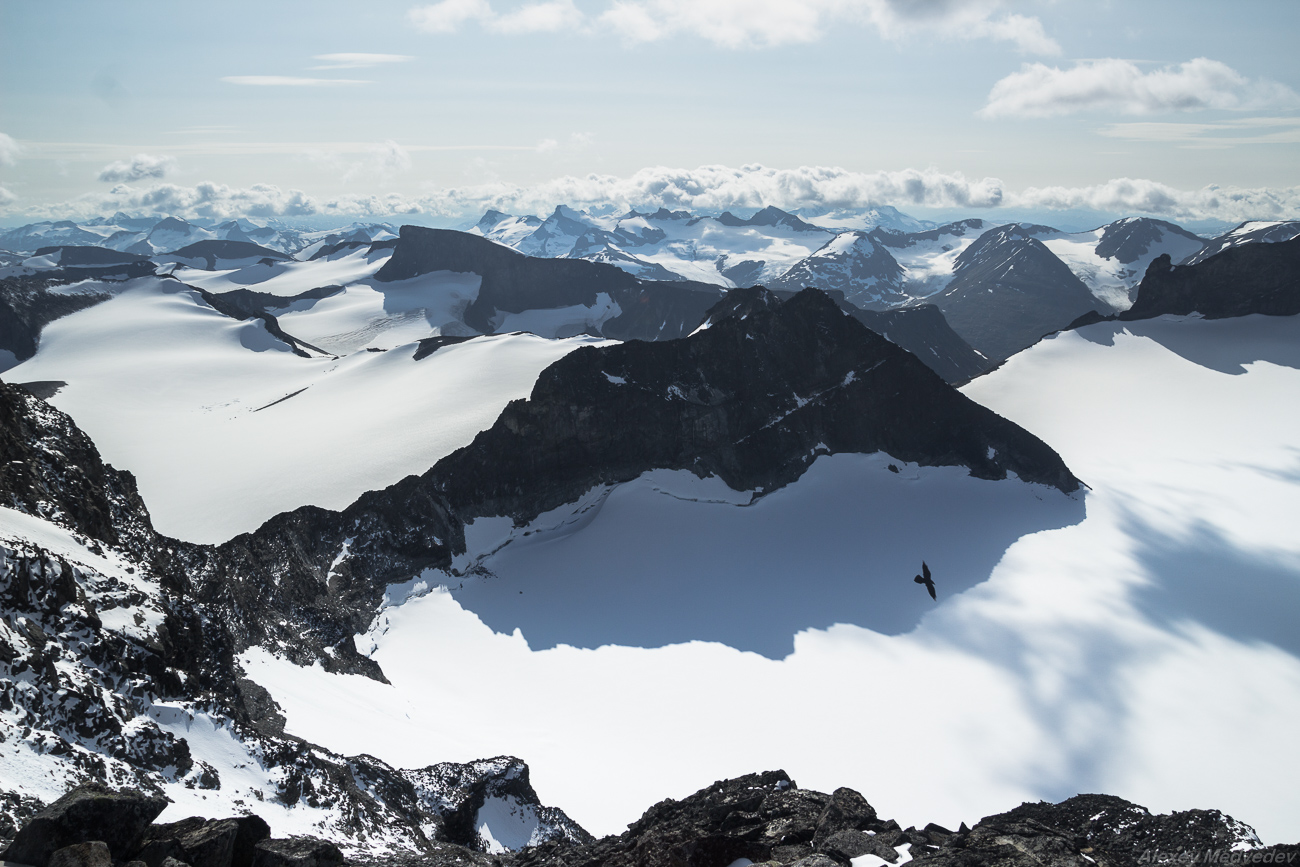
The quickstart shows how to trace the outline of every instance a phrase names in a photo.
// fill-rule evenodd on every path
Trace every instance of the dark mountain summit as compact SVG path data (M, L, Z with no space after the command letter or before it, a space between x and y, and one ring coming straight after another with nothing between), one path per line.
M1113 258L1124 264L1136 261L1145 254L1153 243L1160 243L1168 234L1176 235L1203 247L1206 243L1203 239L1172 223L1149 218L1130 218L1110 223L1105 227L1101 238L1094 251L1100 258Z
M293 259L286 254L246 241L222 240L203 240L173 251L169 256L178 258L204 261L208 270L216 270L218 260L233 260L254 259L275 261L287 261Z
M954 330L987 357L1002 360L1036 342L1042 335L1066 326L1082 315L1102 305L1073 272L1043 244L1013 224L988 231L956 258L953 280L944 291L930 300L941 308Z

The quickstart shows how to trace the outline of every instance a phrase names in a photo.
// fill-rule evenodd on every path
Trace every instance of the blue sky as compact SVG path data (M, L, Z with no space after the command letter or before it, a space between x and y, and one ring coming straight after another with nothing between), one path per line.
M915 214L1023 215L1148 213L1181 221L1300 218L1300 3L1278 0L1233 3L934 0L447 0L436 2L176 4L0 1L0 219L10 223L46 216L171 212L189 216L307 216L416 214L425 221L464 219L491 205L516 212L550 210L555 204L742 209L767 204L812 210L891 205Z

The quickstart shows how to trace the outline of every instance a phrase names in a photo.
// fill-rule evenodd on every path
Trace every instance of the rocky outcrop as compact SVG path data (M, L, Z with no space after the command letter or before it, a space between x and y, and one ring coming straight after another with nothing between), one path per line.
M348 861L369 867L706 867L727 867L742 859L772 867L850 867L854 859L874 855L872 863L921 867L1136 867L1161 864L1300 865L1300 845L1264 845L1250 826L1216 810L1189 810L1161 816L1115 796L1082 794L1056 804L1034 801L954 831L934 823L904 828L895 820L882 818L862 794L844 786L829 794L801 788L779 769L720 781L680 800L667 799L652 806L622 834L595 839L584 833L557 835L523 849L485 854L479 840L468 846L449 840L434 841L420 851L362 855ZM35 867L92 864L89 854L71 851L107 834L101 819L115 808L126 819L105 845L117 863L131 859L153 867L335 867L345 862L340 850L330 842L310 837L272 838L265 823L255 817L188 820L149 827L139 819L157 806L139 793L107 793L101 789L79 789L41 814L70 816L70 806L98 798L90 823L51 837L48 817L34 819L19 833L24 845L39 838L44 849L10 847L5 858L34 857ZM445 766L448 779L472 766Z
M1254 314L1285 316L1300 313L1300 238L1275 243L1253 243L1229 248L1194 265L1174 266L1167 254L1153 260L1140 285L1132 308L1119 316L1121 320L1143 319L1166 314L1185 315L1198 312L1210 320Z
M1110 795L1080 795L1058 804L1030 803L954 831L935 824L903 828L895 821L881 818L861 794L845 787L828 794L798 788L784 772L774 771L718 782L680 801L667 800L653 806L623 834L580 845L555 842L525 850L514 859L518 867L725 867L742 858L757 863L806 867L848 867L854 859L868 854L891 864L937 867L1121 867L1158 863L1296 863L1297 846L1263 847L1252 828L1217 811L1194 810L1162 816Z
M91 784L72 790L40 812L25 824L3 854L3 859L37 867L47 867L56 851L93 840L106 844L115 860L124 860L134 852L148 827L166 806L166 799L134 790L115 791L104 786Z

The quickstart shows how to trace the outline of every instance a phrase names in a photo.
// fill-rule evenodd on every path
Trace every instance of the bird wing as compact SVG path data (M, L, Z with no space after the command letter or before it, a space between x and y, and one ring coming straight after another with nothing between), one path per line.
M924 577L927 582L931 580L931 574L927 564L923 560L923 573Z
M927 583L927 589L932 598L937 602L937 597L934 585L931 581L931 583Z

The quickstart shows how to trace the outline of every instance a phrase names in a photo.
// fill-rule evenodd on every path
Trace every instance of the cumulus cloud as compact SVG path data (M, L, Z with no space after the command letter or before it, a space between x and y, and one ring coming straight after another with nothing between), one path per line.
M6 206L13 203L17 197L6 188L0 185L0 207Z
M415 58L404 55L365 53L334 53L313 56L315 60L325 61L325 65L310 67L314 70L346 69L355 68L366 68L389 64L408 62Z
M871 22L886 39L897 40L940 37L947 39L987 39L1012 43L1020 52L1053 55L1060 53L1060 46L1047 35L1040 21L1036 18L1005 11L1006 4L998 0L864 0L862 5Z
M0 133L0 165L9 166L15 165L21 150L21 146L11 137L4 133Z
M504 33L576 31L596 35L612 32L633 43L653 42L680 35L694 36L728 48L768 47L819 40L832 25L853 24L871 27L883 38L898 41L915 38L986 39L1011 43L1022 52L1057 55L1061 48L1045 32L1039 19L1006 11L1005 0L608 0L589 17L568 0L534 1L501 13L487 0L444 0L409 10L409 19L419 28L431 33L453 33L472 20L489 30Z
M283 86L306 87L345 86L369 84L368 80L333 79L264 75L248 75L244 76L224 76L220 80L227 83L246 86Z
M1045 117L1093 110L1137 114L1213 109L1250 110L1300 107L1300 96L1284 85L1265 79L1250 80L1222 62L1201 58L1144 72L1133 62L1116 58L1082 61L1067 70L1034 62L995 83L981 114L987 117Z
M112 183L131 182L148 179L161 179L175 168L175 160L169 156L138 154L129 160L113 162L103 168L98 175L98 181Z

